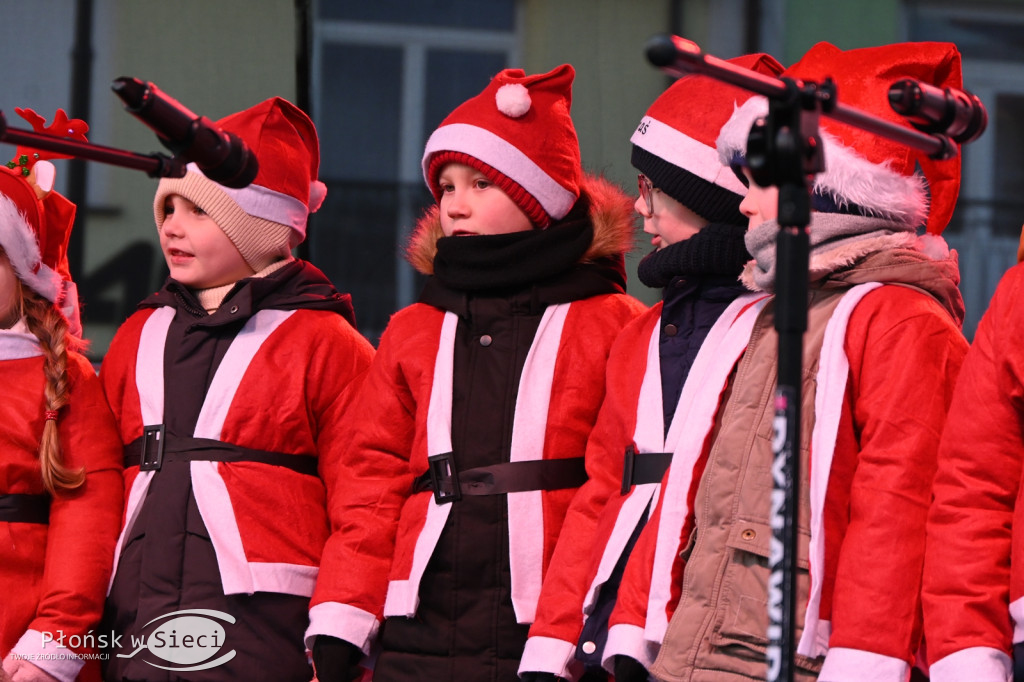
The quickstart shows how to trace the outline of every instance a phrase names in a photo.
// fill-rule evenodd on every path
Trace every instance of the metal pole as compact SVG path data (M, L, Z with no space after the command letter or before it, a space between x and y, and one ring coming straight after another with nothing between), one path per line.
M70 117L90 121L93 49L92 45L93 0L76 0L75 27L75 41L71 56L72 66ZM67 257L70 272L74 280L81 280L84 266L84 241L88 219L87 198L87 170L85 160L74 158L68 161L67 198L80 209L76 215L76 226L70 233Z

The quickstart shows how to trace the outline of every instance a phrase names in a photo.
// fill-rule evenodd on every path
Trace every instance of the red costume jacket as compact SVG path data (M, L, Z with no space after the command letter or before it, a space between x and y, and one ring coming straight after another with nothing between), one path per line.
M75 679L85 662L79 654L96 652L98 632L122 507L121 471L122 451L115 425L94 370L86 358L76 353L68 353L70 404L62 410L58 421L63 461L71 469L85 468L86 481L80 488L55 495L50 502L49 524L0 522L0 658L14 652L63 682ZM0 428L0 494L44 494L38 451L44 420L44 361L34 335L3 330L0 334L0 382L3 386L3 424ZM62 640L67 649L56 648ZM51 654L70 656L61 660Z
M934 488L935 500L929 516L923 595L926 640L932 681L941 682L948 680L1008 680L1012 674L1011 646L1024 641L1024 507L1021 482L1024 469L1024 355L1019 351L1024 325L1020 307L1024 289L1024 265L1017 265L1005 273L977 330L961 372L939 448L939 465Z
M376 358L351 408L345 471L330 502L335 531L327 545L319 581L312 602L307 643L317 634L336 636L368 650L382 617L414 615L419 605L419 583L444 528L452 505L437 505L430 490L412 493L413 481L428 471L427 456L451 451L453 350L456 329L464 323L456 313L418 302L395 314L382 338ZM513 413L509 461L582 457L604 393L604 372L609 350L620 329L644 309L638 301L622 293L603 293L546 306L531 347L521 349L526 358L518 384L518 394L504 397ZM575 488L507 493L508 555L513 605L518 623L532 623L542 581ZM631 232L628 198L592 183L587 190L593 205L589 215L608 213L606 220L595 220L589 258L618 257ZM441 226L429 216L420 224L417 268L430 273ZM601 287L605 291L622 291L621 286ZM493 535L501 537L499 519Z
M194 434L177 434L217 440L247 448L299 456L315 456L321 477L337 466L340 449L345 389L366 369L374 350L341 315L327 310L262 309L252 313L219 364L206 395L168 396L173 400L199 400L203 405ZM311 596L328 527L324 487L319 477L268 464L253 462L192 461L191 472L194 495L215 550L225 594L271 592ZM130 317L118 331L103 364L101 376L106 394L117 418L121 441L127 445L142 436L144 426L163 423L164 350L175 311L173 307L144 308ZM154 473L132 466L125 470L126 511L117 554L143 502ZM272 514L268 512L267 499L278 501Z

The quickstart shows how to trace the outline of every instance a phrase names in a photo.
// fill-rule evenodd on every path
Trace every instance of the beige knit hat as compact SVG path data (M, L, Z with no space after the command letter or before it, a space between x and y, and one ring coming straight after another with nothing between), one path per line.
M305 113L283 98L276 97L217 121L218 128L239 135L259 161L259 171L252 185L239 189L227 188L207 178L195 164L189 164L185 178L161 178L154 200L154 216L158 230L163 226L165 200L171 194L181 195L205 211L225 233L254 272L259 272L274 262L288 257L292 248L305 239L308 215L319 209L326 194L326 186L318 180L319 144L315 126Z

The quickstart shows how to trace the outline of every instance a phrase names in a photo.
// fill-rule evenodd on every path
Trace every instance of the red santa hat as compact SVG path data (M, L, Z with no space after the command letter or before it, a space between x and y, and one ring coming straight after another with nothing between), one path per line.
M544 227L566 215L579 197L582 172L577 134L570 116L572 83L575 73L572 65L564 64L547 73L527 76L522 69L506 69L497 74L480 94L468 100L450 113L428 139L422 161L424 178L435 199L440 200L439 173L445 163L458 162L478 169L511 197L537 227Z
M292 103L280 97L274 97L217 121L218 127L241 138L258 160L259 170L253 183L242 189L227 188L207 178L194 164L189 164L185 178L165 178L160 181L154 200L154 214L157 226L161 228L164 218L164 203L167 195L178 194L206 211L227 235L253 270L258 272L275 261L287 257L291 248L305 240L308 216L319 209L326 195L326 187L318 178L320 152L316 128L307 115Z
M814 190L839 210L883 217L913 229L926 222L928 232L940 234L951 217L960 189L960 157L943 161L932 160L923 153L871 133L822 117L820 124L826 171L816 176ZM783 72L782 76L819 82L830 76L836 83L839 102L905 127L912 128L908 121L893 110L888 99L889 87L898 80L909 78L941 88L962 86L961 57L955 45L941 42L902 43L844 51L823 41L814 46L795 64ZM745 156L747 136L753 122L767 113L767 100L756 96L740 108L723 128L717 142L722 161L730 164Z
M733 113L735 107L753 96L751 92L702 75L689 75L679 79L652 103L632 136L632 164L649 178L654 186L706 219L713 221L745 224L746 220L739 211L739 204L747 190L729 167L721 162L715 148L715 141L723 125ZM730 59L731 64L776 77L784 67L768 54L752 54Z
M14 159L0 168L0 244L22 283L59 307L67 319L71 333L80 337L82 332L77 292L68 267L67 248L77 206L52 189L56 170L48 159L68 158L61 154L19 147ZM86 141L87 123L77 119L68 119L63 110L58 110L51 126L44 126L44 119L31 110L15 108L16 113L32 124L36 132Z

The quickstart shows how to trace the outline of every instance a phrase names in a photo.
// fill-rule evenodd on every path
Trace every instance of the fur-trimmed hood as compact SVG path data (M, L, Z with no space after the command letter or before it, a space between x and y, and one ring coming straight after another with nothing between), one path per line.
M958 253L950 248L941 236L932 234L917 235L905 233L899 233L869 239L843 247L830 254L826 252L816 262L812 261L812 278L817 266L828 272L829 283L839 286L849 286L873 281L908 285L927 292L946 309L960 327L964 323L965 311L962 295L958 287L960 280ZM837 268L826 262L830 256ZM839 270L840 263L849 265Z
M590 247L582 257L581 262L592 262L605 257L624 256L633 246L634 233L633 200L617 186L602 177L585 175L581 184L581 199L589 201L589 212L594 234ZM434 260L437 253L437 240L444 236L441 227L438 204L433 204L418 221L406 249L406 258L418 272L428 276L434 274ZM559 221L544 229L552 230L559 228Z

